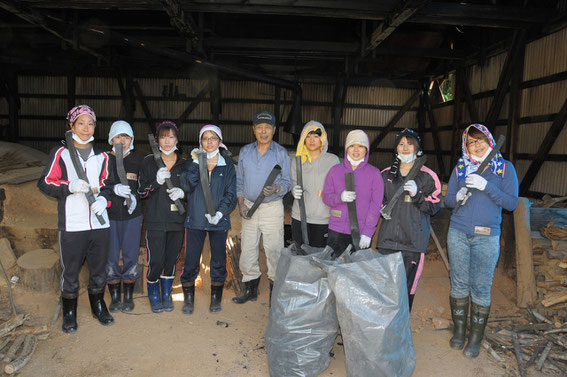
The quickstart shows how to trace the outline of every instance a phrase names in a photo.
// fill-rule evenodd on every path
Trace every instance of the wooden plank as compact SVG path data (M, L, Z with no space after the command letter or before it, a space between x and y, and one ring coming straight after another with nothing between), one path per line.
M537 152L536 155L525 174L519 187L520 195L528 191L531 185L541 168L548 154L564 127L567 120L567 98L548 131Z
M516 163L516 150L519 128L519 120L521 116L521 97L522 91L519 87L523 77L524 69L525 48L520 48L517 58L517 62L514 66L511 76L509 102L508 119L506 145L507 159L514 164Z
M187 118L192 112L204 99L206 95L206 94L209 90L209 83L207 83L201 90L193 100L187 107L181 115L177 120L176 123L179 128L181 127Z
M516 272L517 294L517 307L526 308L536 300L537 296L537 291L533 261L533 257L531 244L530 215L530 201L526 198L520 196L518 205L514 213L514 222L516 246Z
M399 110L397 114L393 117L385 128L371 144L369 150L370 152L374 151L383 140L386 136L409 109L424 91L421 89L415 92L406 102L403 107Z
M155 134L156 126L154 119L153 119L150 111L145 101L143 92L137 81L133 81L133 86L141 105L151 132Z
M428 93L426 91L424 94L426 109L429 116L430 127L432 132L432 136L434 144L435 153L437 158L439 174L441 179L446 182L448 174L445 170L445 166L443 158L442 149L439 140L438 132L437 127L437 123L432 109L431 108L431 104Z
M567 290L565 291L561 291L546 295L545 299L543 300L542 301L543 306L547 307L555 305L567 301Z
M517 58L521 50L525 50L526 29L514 31L513 40L505 60L497 86L496 91L485 121L485 126L492 132L494 132L495 125L501 110L504 99L508 89L512 73L518 63Z

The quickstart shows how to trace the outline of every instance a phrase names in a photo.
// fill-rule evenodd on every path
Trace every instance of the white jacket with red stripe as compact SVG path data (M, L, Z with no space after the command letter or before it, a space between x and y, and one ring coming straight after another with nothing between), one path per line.
M64 145L51 150L48 162L38 182L38 188L45 194L58 199L58 229L70 232L109 228L109 220L106 210L102 215L106 224L101 225L92 211L84 193L70 193L69 188L69 182L78 178L71 160L69 151ZM82 163L90 185L96 198L99 194L107 199L108 203L107 207L111 206L109 191L113 186L109 184L108 154L93 148L86 162L79 155L79 159Z

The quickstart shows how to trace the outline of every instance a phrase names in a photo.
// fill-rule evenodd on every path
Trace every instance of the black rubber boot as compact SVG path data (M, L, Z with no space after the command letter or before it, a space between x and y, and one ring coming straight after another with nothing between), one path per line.
M118 283L112 284L107 284L108 288L111 298L111 303L109 307L110 312L117 312L121 311L122 307L121 298L121 284L119 281Z
M271 307L272 296L273 286L274 285L273 281L269 280L269 290L270 288L269 297L269 307Z
M221 285L211 285L211 298L210 307L209 309L211 313L213 313L221 311L222 307L221 306L222 296L224 285L225 284Z
M123 283L123 290L124 292L123 297L122 308L122 312L132 312L135 306L133 300L133 294L134 286L135 282L128 283L124 282Z
M104 299L104 291L99 293L89 293L89 299L91 307L93 317L98 319L101 324L105 326L111 325L115 322L112 316L109 312L106 306Z
M467 344L463 352L466 358L475 358L479 355L481 342L483 338L484 332L488 319L489 315L490 307L481 306L472 302L471 307L471 323L470 328L469 339Z
M236 297L232 298L233 303L242 304L248 301L256 301L258 296L258 287L260 279L261 278L258 278L253 280L245 282L246 290L243 296L239 297Z
M66 333L72 333L76 332L78 327L76 319L77 307L77 297L73 298L67 298L61 297L62 302L63 320L62 327L62 331Z
M464 348L466 334L468 313L469 309L469 297L461 298L457 299L450 296L450 303L452 318L454 326L453 336L450 341L450 347L454 349L460 350Z
M189 315L193 313L194 309L194 305L195 285L193 284L189 286L182 286L182 288L184 296L184 305L182 309L183 314L185 314Z

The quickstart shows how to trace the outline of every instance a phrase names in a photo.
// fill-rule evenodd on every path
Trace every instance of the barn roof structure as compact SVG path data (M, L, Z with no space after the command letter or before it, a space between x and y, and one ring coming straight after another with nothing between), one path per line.
M81 99L77 83L78 77L105 77L117 81L125 119L148 123L151 130L157 117L153 102L160 94L173 100L181 97L176 81L165 85L161 94L155 88L144 88L136 78L171 78L202 79L204 84L185 96L182 109L167 117L183 122L219 122L240 125L250 115L227 117L226 105L232 101L269 104L289 133L296 134L304 121L319 115L332 131L331 147L339 152L344 131L364 124L371 135L373 152L386 153L391 134L403 126L418 127L421 134L429 134L425 144L436 158L436 168L446 180L458 153L457 133L468 121L482 122L492 130L507 123L546 122L556 124L549 132L557 136L564 126L567 106L535 118L512 112L516 117L500 117L506 97L518 107L522 99L515 95L528 87L566 81L565 69L530 81L521 78L526 44L565 28L567 2L550 0L531 1L495 0L446 1L416 0L351 1L311 0L195 0L120 0L0 0L0 47L1 55L0 96L7 98L8 110L0 118L4 136L13 141L39 142L39 135L22 132L24 120L54 120L53 115L36 113L22 116L20 98L47 100L64 97L69 106ZM527 153L522 147L516 148L513 124L507 127L508 140L506 153L524 160L535 160L531 167L520 168L523 177L522 192L543 192L530 186L553 146L553 141L543 138L540 151ZM225 96L227 80L265 83L275 88L270 99L239 99ZM67 78L66 93L25 93L23 77L53 77ZM391 98L382 103L360 101L369 95L350 91L354 87L387 87L406 90L400 98ZM489 67L493 58L500 55L499 66L481 80L494 82L493 88L473 88L470 77L475 67ZM450 83L454 97L443 103L430 89L452 75ZM353 107L361 113L371 110L390 111L384 119L348 119L348 110ZM442 123L442 107L456 104L452 121ZM198 117L198 107L207 101L211 110ZM550 160L565 162L565 156L555 154ZM115 96L101 94L98 99L113 100ZM101 120L116 118L119 114L110 114ZM233 89L239 93L248 90L242 87ZM411 113L416 115L410 120L403 118ZM236 148L247 140L235 141ZM53 135L45 135L44 140L54 139ZM485 107L485 98L493 100ZM383 91L384 96L397 96Z

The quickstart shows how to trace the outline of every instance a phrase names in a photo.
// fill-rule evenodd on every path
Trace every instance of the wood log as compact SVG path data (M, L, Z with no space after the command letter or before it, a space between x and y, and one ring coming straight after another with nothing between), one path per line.
M28 316L23 314L19 314L14 316L0 326L0 337L2 337L9 333L10 331L19 326L23 324L24 322L28 317Z
M34 335L27 335L25 338L24 348L23 349L20 357L12 362L6 365L4 369L7 374L12 374L18 371L22 368L28 363L32 356L36 348L37 344L37 337Z
M547 307L567 301L567 291L560 291L562 292L558 292L547 295L545 299L543 301L542 299L542 304L546 307Z
M23 343L25 338L25 336L20 336L16 338L11 346L8 350L5 356L2 361L6 363L10 362L14 359L17 352Z
M27 335L34 334L39 334L44 333L49 331L48 326L46 325L42 325L40 326L30 327L26 327L21 329L12 331L11 334L15 336Z
M522 196L519 200L518 206L514 212L515 237L516 241L517 294L517 303L518 307L524 308L533 303L537 297L537 293L534 268L533 263L532 245L530 225L530 201Z
M21 282L24 287L39 292L48 292L57 289L59 277L59 256L51 249L38 249L26 253L19 258L17 263L21 270Z

